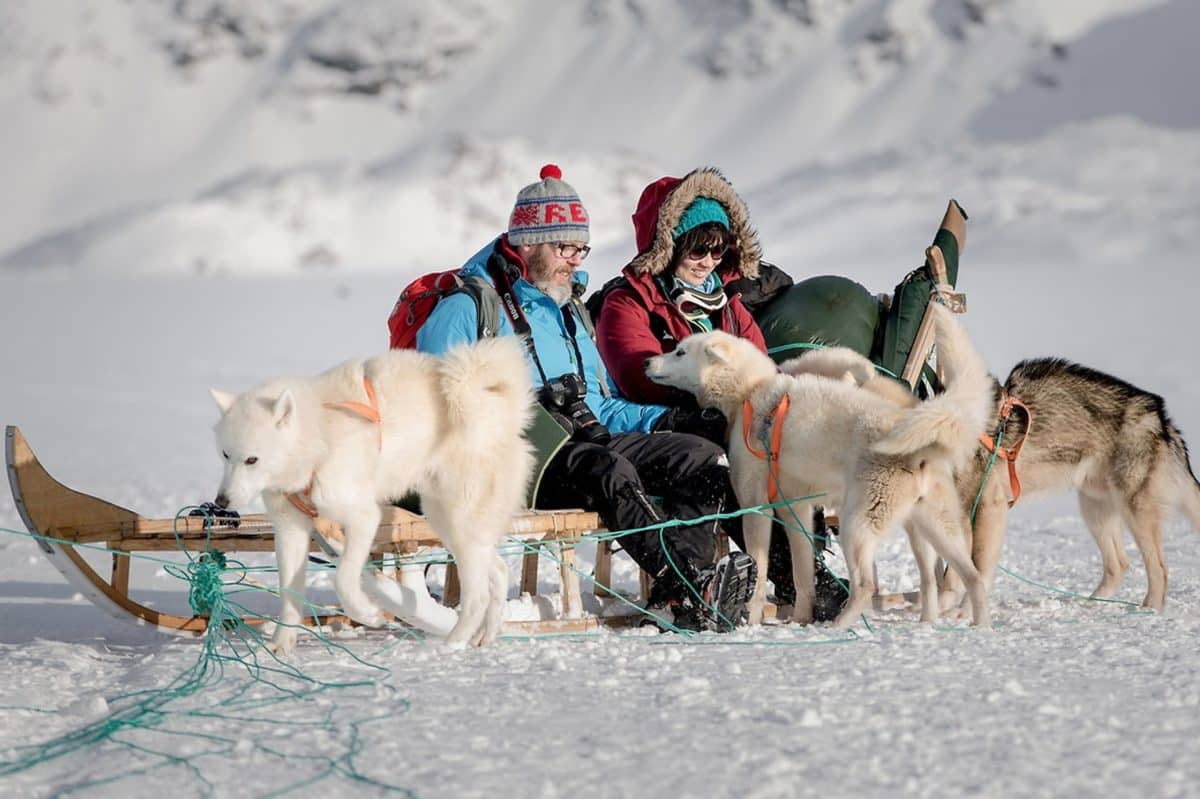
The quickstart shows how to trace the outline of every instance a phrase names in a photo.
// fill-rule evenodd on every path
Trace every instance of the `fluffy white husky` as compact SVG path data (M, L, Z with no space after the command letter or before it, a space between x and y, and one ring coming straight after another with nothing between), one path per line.
M461 581L461 602L458 620L447 640L481 645L492 641L499 631L507 589L507 567L496 551L496 543L510 528L511 518L522 509L534 458L522 433L529 420L532 394L523 349L515 338L503 337L461 347L440 358L400 349L370 359L349 361L319 375L271 381L240 395L211 391L223 414L215 429L218 447L226 463L216 503L239 508L261 494L274 528L283 609L272 646L286 655L295 644L313 518L300 506L343 525L345 540L334 583L345 613L365 625L382 623L381 609L365 594L360 580L381 518L380 504L414 491L421 495L423 513L457 562Z
M645 373L654 381L694 393L701 406L719 409L733 422L730 449L732 475L740 503L745 507L767 503L770 478L767 461L751 450L761 451L760 434L770 428L785 395L791 404L779 431L779 448L770 459L782 499L822 494L821 503L841 508L841 541L848 565L851 596L835 623L846 626L870 605L875 592L873 555L884 534L900 523L908 530L921 573L922 620L931 621L937 618L936 551L962 576L970 598L974 624L989 625L986 586L972 562L966 520L954 486L953 469L964 464L978 446L978 434L991 409L991 383L985 365L951 312L936 306L936 338L949 389L943 395L906 409L881 393L856 386L858 375L843 376L833 354L818 358L833 374L786 374L749 342L718 332L689 336L673 352L648 359ZM810 623L814 590L812 544L801 530L789 530L797 594L793 619ZM747 548L765 574L770 519L753 513L744 517ZM761 621L766 581L761 582L750 605L751 623ZM811 505L796 509L805 529L811 529ZM792 520L786 509L778 513L786 523Z

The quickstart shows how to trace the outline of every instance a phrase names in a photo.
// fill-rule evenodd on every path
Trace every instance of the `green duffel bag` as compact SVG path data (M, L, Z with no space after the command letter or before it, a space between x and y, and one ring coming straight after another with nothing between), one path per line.
M871 357L881 313L879 299L862 285L844 276L826 275L803 280L783 291L758 312L756 319L762 331L771 357L778 363L803 354L811 345L842 346L852 349L866 357Z

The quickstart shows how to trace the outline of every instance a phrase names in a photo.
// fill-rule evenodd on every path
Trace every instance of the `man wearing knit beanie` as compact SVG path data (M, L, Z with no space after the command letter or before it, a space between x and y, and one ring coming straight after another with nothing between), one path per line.
M642 530L619 539L624 550L655 579L652 601L660 617L673 618L673 628L725 630L742 621L754 584L753 559L729 557L714 565L717 526L714 521L668 528L664 535L657 529L670 519L697 519L717 514L729 493L729 469L723 448L712 441L676 430L664 407L634 403L616 395L592 337L586 310L573 292L573 277L590 250L589 218L581 199L556 165L547 164L536 181L519 191L506 231L480 250L459 271L460 278L488 282L496 291L478 299L498 306L500 322L496 331L485 330L475 297L464 291L441 298L417 334L417 348L436 355L477 340L482 335L519 335L526 343L527 359L540 410L527 434L541 461L533 474L535 505L540 508L583 507L597 511L609 530Z
M587 244L590 238L588 214L576 191L562 179L562 173L558 166L547 163L539 174L540 180L523 188L518 194L509 222L507 242L524 261L526 279L561 305L571 297L573 274L590 250Z

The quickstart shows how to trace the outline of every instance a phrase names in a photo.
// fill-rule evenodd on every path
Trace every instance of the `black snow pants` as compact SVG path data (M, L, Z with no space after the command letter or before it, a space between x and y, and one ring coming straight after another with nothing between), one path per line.
M568 441L547 466L535 505L540 508L583 507L597 512L610 531L625 530L656 525L668 519L692 519L722 511L731 492L727 457L721 447L697 435L669 432L616 434L604 445ZM656 578L652 603L682 599L686 590L667 561L667 553L685 579L694 584L700 571L714 564L717 521L698 524L667 528L661 536L658 528L624 536L617 541L642 569Z

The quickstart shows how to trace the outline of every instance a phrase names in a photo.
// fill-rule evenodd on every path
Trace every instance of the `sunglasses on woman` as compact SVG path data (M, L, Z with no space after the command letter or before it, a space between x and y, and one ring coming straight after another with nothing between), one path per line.
M702 260L710 254L715 262L720 262L731 247L725 243L720 245L704 246L700 246L690 249L685 256L688 260L697 261L697 262Z

